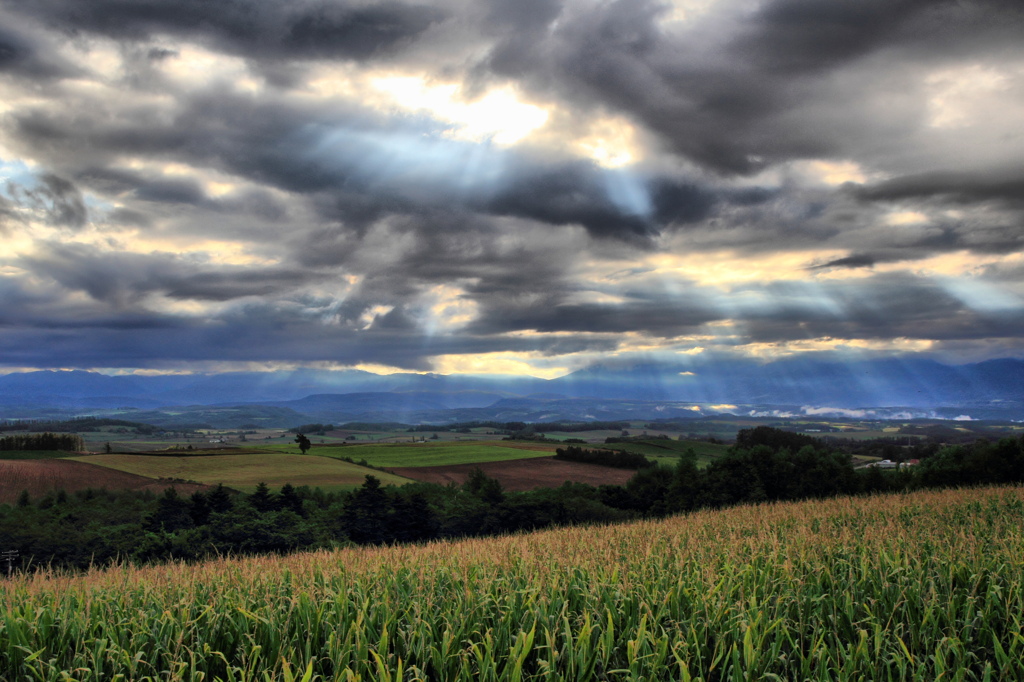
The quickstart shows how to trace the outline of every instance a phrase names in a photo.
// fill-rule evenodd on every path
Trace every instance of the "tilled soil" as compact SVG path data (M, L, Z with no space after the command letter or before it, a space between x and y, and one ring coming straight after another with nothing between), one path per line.
M393 473L419 481L444 484L454 483L461 484L465 482L472 471L478 468L489 477L497 479L507 491L523 491L547 487L557 487L568 481L583 483L595 486L605 484L623 485L634 475L635 471L582 463L563 461L552 458L530 458L520 460L428 467L405 467L388 469Z
M14 503L23 490L27 490L31 498L36 498L52 491L61 489L71 492L88 488L114 490L151 490L158 492L174 486L179 494L186 495L210 487L201 484L174 482L168 479L155 479L82 462L59 459L40 459L36 460L0 460L0 503Z

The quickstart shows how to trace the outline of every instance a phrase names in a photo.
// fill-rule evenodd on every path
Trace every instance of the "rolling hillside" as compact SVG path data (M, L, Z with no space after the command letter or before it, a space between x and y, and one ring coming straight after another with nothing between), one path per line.
M823 680L1007 680L1024 678L1024 644L1018 619L1024 608L1024 579L1018 563L1024 547L1024 490L1006 487L739 507L664 520L413 546L356 549L142 568L126 566L80 575L17 576L0 584L0 597L6 605L5 626L0 633L0 675L5 679L76 680L136 679L444 681L782 679Z

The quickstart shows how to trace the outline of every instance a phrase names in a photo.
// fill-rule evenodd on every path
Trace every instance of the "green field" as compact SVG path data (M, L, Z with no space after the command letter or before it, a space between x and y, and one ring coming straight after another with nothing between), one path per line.
M440 442L428 441L424 443L377 444L338 446L315 445L308 454L328 458L349 458L356 462L365 461L371 466L382 467L421 467L479 463L554 456L553 445L541 450L525 449L510 443L480 441ZM298 445L283 448L279 446L274 449L290 452L299 452Z
M341 461L324 457L267 453L253 454L182 456L117 454L80 456L72 459L153 478L175 478L213 485L221 483L228 487L245 492L252 492L260 481L274 487L289 483L296 486L306 485L327 490L343 490L355 488L363 483L367 474L373 474L385 484L402 485L411 481L404 478Z
M424 441L431 442L441 441L448 442L492 440L496 437L492 434L488 433L488 429L479 429L473 430L468 433L454 433L440 426L436 431L426 432L418 431L414 432L404 431L349 431L337 430L331 433L346 433L344 437L336 436L324 438L317 436L309 436L314 443L318 443L323 440L327 443L365 444L370 443L403 443L407 444ZM435 433L438 438L433 440Z
M389 548L369 548L141 568L128 566L81 575L17 576L0 584L4 615L0 638L0 678L10 680L172 680L434 682L577 680L831 680L1024 680L1024 571L1023 488L1003 487L739 507L658 521Z
M726 454L729 446L721 444L709 443L705 441L681 441L665 439L653 439L648 441L636 442L615 443L600 445L602 449L618 450L643 455L661 464L668 466L674 466L680 455L688 449L692 449L697 456L699 466L705 466L713 460Z

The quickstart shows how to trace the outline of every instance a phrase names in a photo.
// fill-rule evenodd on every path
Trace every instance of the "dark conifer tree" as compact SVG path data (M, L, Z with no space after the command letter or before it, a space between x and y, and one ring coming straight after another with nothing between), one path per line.
M500 482L496 479L489 477L479 468L475 468L469 475L463 486L466 491L490 505L497 505L504 501L505 497L504 491Z
M418 493L410 496L396 495L393 501L393 512L391 518L391 534L396 542L419 542L437 538L439 524L435 513L424 496Z
M158 501L156 510L150 517L145 525L148 530L170 532L193 527L193 520L191 515L189 502L179 496L175 488L171 487L166 489Z
M696 504L697 493L701 485L700 472L697 466L697 457L692 448L688 448L681 456L674 469L668 492L668 505L671 511L675 512L692 510Z
M197 490L190 498L190 505L189 512L195 526L199 526L206 525L209 521L211 510L211 506L207 495Z
M305 517L306 515L301 498L294 487L289 483L285 483L281 489L278 498L278 506L280 510L292 511L300 516Z
M249 503L257 512L264 513L277 510L277 501L274 496L270 493L268 485L264 482L259 482L255 490L248 498Z
M224 513L232 510L234 504L231 493L221 484L218 484L213 490L208 493L207 498L208 503L212 512L217 513Z
M351 540L359 544L379 544L392 541L390 518L392 511L392 502L387 492L382 489L379 479L371 475L367 475L364 484L351 494L344 507L342 521L343 527Z

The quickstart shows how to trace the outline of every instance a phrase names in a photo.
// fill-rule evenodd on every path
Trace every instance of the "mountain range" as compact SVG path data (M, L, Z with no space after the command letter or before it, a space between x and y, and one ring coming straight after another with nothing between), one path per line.
M281 420L309 418L327 421L390 421L439 423L477 419L536 421L555 419L613 419L699 416L717 412L780 414L866 411L896 416L926 412L934 416L1024 420L1024 360L1000 359L958 366L918 357L845 361L792 358L771 362L701 359L680 363L650 362L604 362L552 380L501 375L376 374L358 370L324 371L310 370L174 375L108 375L85 371L37 371L0 375L0 418L14 418L52 411L81 414L128 408L158 415L167 408L243 406L280 409Z

